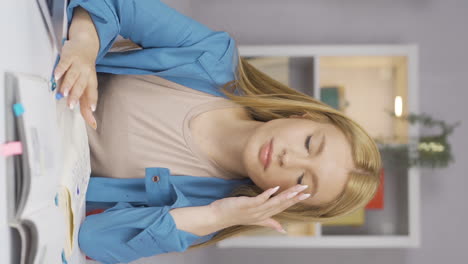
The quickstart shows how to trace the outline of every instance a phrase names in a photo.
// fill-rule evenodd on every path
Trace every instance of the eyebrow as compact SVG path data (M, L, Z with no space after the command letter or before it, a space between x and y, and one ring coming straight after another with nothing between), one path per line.
M315 188L313 193L314 195L318 192L319 184L317 175L312 171L309 171L310 175L311 173L313 183ZM318 156L322 154L325 144L326 139L325 134L323 134L322 141L320 145L316 154L316 156Z

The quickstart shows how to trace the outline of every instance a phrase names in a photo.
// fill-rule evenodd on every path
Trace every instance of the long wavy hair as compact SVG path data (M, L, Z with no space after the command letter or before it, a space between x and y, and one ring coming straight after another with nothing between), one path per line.
M266 122L280 118L287 118L291 115L302 115L306 113L305 118L318 122L332 124L343 132L351 146L354 165L354 169L348 172L348 181L343 191L334 201L318 206L306 205L297 203L272 218L283 224L289 222L324 222L350 214L366 206L373 198L380 183L379 177L382 164L380 152L377 145L370 135L355 121L341 112L314 98L277 81L255 67L245 59L239 56L239 61L236 73L236 79L225 84L220 90L232 101L245 107L253 120ZM236 225L224 229L220 231L208 241L196 245L192 245L188 249L204 247L233 236L240 236L271 228L262 226L248 225ZM255 197L265 191L255 185L242 185L233 190L231 197L244 196Z
M266 122L280 118L287 118L291 115L302 115L306 113L305 118L318 122L331 124L343 132L351 146L354 169L348 172L348 180L342 193L334 200L328 203L315 206L298 203L271 217L282 224L289 222L324 222L350 214L366 206L374 196L380 183L380 172L382 165L381 156L377 145L370 135L355 121L341 112L314 98L277 81L255 67L246 60L238 55L238 65L236 69L235 79L223 85L220 89L230 100L245 107L253 120ZM273 230L268 227L252 225L237 225L223 229L206 242L190 246L187 250L208 246L230 237L249 234L268 229ZM243 185L235 188L229 197L243 196L254 197L265 191L255 185Z

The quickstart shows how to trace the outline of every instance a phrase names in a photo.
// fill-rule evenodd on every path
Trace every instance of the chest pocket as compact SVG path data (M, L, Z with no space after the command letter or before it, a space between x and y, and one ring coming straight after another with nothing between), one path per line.
M171 177L169 169L160 167L150 167L145 169L145 185L147 200L149 206L161 206L182 207L191 206L191 202L187 198L177 187L177 186L171 183Z

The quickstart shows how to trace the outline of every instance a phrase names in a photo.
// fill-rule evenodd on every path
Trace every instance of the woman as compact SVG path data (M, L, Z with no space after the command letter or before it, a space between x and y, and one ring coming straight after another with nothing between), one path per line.
M87 216L79 231L79 246L87 256L105 263L127 262L143 257L207 246L229 237L267 227L282 231L281 224L291 220L322 222L351 213L365 206L373 197L378 187L381 158L376 144L360 125L331 107L272 79L238 56L234 40L225 32L215 32L159 1L151 0L104 0L98 1L72 0L68 7L69 39L63 47L60 60L54 71L57 80L61 79L60 89L72 109L79 101L81 114L89 125L88 132L91 154L92 174L86 196ZM115 53L108 53L118 34L138 45L136 49Z

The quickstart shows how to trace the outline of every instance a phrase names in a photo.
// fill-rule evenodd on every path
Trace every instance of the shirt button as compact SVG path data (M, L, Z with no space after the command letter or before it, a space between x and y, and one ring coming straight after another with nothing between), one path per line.
M153 176L152 179L153 182L158 182L159 180L159 176Z

